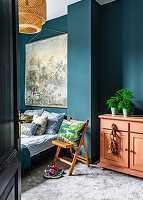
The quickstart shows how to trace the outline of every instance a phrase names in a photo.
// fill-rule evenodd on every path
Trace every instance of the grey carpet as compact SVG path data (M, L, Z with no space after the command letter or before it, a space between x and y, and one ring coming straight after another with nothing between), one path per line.
M36 168L32 170L32 174L22 179L22 200L129 200L134 200L143 199L143 180L139 178L134 177L109 170L102 171L97 165L90 165L89 169L85 164L77 163L74 169L73 176L67 176L69 168L66 164L61 163L57 163L64 169L66 173L61 178L57 179L44 180L42 177L44 169L46 168L48 164L52 164L50 162L46 164L42 164Z

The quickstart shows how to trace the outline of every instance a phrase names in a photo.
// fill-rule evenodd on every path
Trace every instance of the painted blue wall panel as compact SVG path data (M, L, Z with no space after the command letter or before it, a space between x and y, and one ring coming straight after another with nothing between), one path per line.
M128 88L133 91L136 98L134 100L136 106L133 111L134 114L143 114L143 52L143 25L142 21L143 17L143 0L120 0L112 3L107 4L102 7L101 16L101 70L101 105L102 113L109 112L109 110L107 110L106 101L116 90L123 88Z
M79 2L69 6L68 11L68 15L47 22L44 26L48 28L68 32L68 89L67 93L68 97L68 102L67 100L68 107L67 109L51 108L47 108L48 111L57 112L65 112L68 117L72 117L73 119L80 120L84 121L88 119L89 123L88 129L86 135L86 143L87 147L88 155L90 159L98 154L99 145L96 144L99 143L99 135L97 117L99 113L100 103L100 88L99 84L100 70L99 71L100 65L99 58L100 58L98 49L99 47L99 5L93 0L83 0ZM26 35L20 34L20 64L21 69L20 73L21 95L21 107L23 110L28 109L40 109L37 107L29 107L25 106L24 98L25 88L25 44L35 35ZM43 33L38 36L35 40L38 40L46 38L57 35L57 33L48 31L44 31ZM84 155L83 149L81 149L80 154ZM94 76L95 72L97 74Z
M100 61L101 67L101 114L107 113L111 112L106 104L107 99L112 96L113 96L114 92L122 88L122 36L122 17L121 2L120 0L108 4L101 7L101 27L100 32L101 44L100 42L101 48L100 47L101 53L101 57Z
M69 6L68 13L68 108L67 113L68 117L70 116L74 119L80 120L84 120L88 119L90 121L86 135L86 142L88 151L88 155L91 159L91 0L84 0ZM83 151L80 152L83 154Z
M91 70L92 68L91 75L91 84L92 82L91 89L92 93L91 98L91 134L91 156L93 161L99 159L100 143L100 121L98 117L101 113L100 106L101 99L100 98L101 89L100 78L100 53L100 18L101 6L94 0L92 0L91 3L92 3L92 7L91 9L92 11L91 20L92 29L91 27L92 33L92 43L91 41L92 50L91 59L92 63Z
M142 0L134 1L136 0L132 0L128 1L122 1L123 24L122 28L123 32L122 39L123 49L122 47L123 53L123 66L122 64L123 70L123 87L126 87L133 91L136 98L134 100L136 106L134 110L135 115L136 114L143 114L143 2Z

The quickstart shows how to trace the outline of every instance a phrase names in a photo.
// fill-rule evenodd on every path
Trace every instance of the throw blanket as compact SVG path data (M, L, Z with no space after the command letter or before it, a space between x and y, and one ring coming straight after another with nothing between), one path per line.
M26 175L30 173L31 165L31 160L30 153L28 149L25 145L21 144L21 163L22 173Z

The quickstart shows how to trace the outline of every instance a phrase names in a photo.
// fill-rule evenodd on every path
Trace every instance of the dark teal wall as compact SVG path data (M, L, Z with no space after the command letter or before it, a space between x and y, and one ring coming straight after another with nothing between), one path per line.
M91 37L92 41L91 42L91 47L92 51L91 56L91 99L91 144L91 156L93 159L94 160L99 158L100 140L99 138L100 134L100 125L98 117L100 114L100 101L101 103L100 94L101 89L100 78L100 18L101 6L94 0L92 0L91 3Z
M123 18L123 27L122 25L123 41L122 39L123 46L122 50L123 56L122 62L123 70L123 87L127 87L127 88L131 89L136 97L135 99L136 109L134 110L135 114L143 114L143 1L141 0L132 0L126 1L122 0Z
M25 71L25 44L29 42L29 40L35 36L35 33L34 35L32 34L29 35L25 34L20 34L20 80L21 98L21 108L22 110L31 109L40 109L37 107L29 107L25 106ZM58 30L62 32L67 32L67 17L66 15L49 21L45 22L47 23L43 26L43 30L45 28L51 29ZM43 31L34 41L43 39L60 34L62 33L60 33L49 31ZM67 109L53 108L45 108L49 111L54 112L65 112L67 115Z
M100 34L94 29L98 29L98 25L97 21L99 12L98 8L96 11L96 6L100 6L93 0L84 0L69 6L68 15L47 22L44 26L48 28L68 32L68 95L68 109L61 109L47 108L47 110L57 112L66 112L67 116L79 120L89 120L89 124L88 129L86 135L86 140L88 155L91 160L92 155L98 154L97 135L97 125L94 131L92 126L97 124L94 120L96 120L98 115L97 110L97 106L92 106L100 95L98 95L99 88L97 88L93 99L92 92L92 85L97 87L97 85L99 86L95 80L99 80L99 76L97 74L98 79L94 79L94 74L99 67L99 59L97 47L92 43L92 37L97 38L97 33ZM34 35L24 35L20 34L20 41L21 77L21 108L25 110L26 109L34 109L34 107L26 107L24 101L25 81L25 45ZM36 39L37 40L50 37L58 33L44 31L43 33L39 35ZM92 19L94 19L94 13L97 18L95 21L94 26L92 26ZM92 70L92 65L95 67L97 64L96 70ZM94 44L99 44L99 40L95 39L96 43ZM94 116L92 112L92 107L95 113ZM84 154L83 148L80 153ZM97 52L92 53L93 49ZM92 123L92 117L95 118ZM95 8L92 11L92 6ZM91 147L91 142L93 144ZM93 139L93 142L90 141Z
M99 155L99 123L98 116L100 113L100 58L100 50L99 52L100 44L100 37L99 33L100 23L100 5L96 1L92 0L84 0L69 6L68 13L68 60L68 108L67 112L69 117L71 115L74 119L83 120L89 120L89 124L88 129L86 135L86 143L88 152L88 156L94 160L95 156L97 159ZM84 153L83 148L81 153Z
M105 103L107 98L112 95L114 91L123 88L128 88L133 91L136 97L134 101L135 101L136 107L132 113L139 114L143 114L143 21L143 0L119 0L112 3L103 6L101 13L101 71L102 69L101 78L101 113L109 112L106 108Z
M76 119L83 120L89 119L90 122L86 136L86 140L89 158L96 156L98 153L99 145L98 130L98 123L96 123L98 113L102 113L109 112L106 105L106 101L116 90L127 87L135 93L136 99L135 98L136 108L134 111L137 114L143 114L143 57L143 25L142 21L143 17L143 0L119 0L100 7L91 0L83 0L73 5L69 6L69 14L60 18L48 21L45 26L62 31L68 31L68 109L48 109L57 112L65 111L68 116L71 116ZM26 108L24 104L24 90L25 58L25 43L27 43L32 36L24 36L20 35L21 77L21 105L22 109ZM51 32L44 32L36 39L40 39L58 34Z
M90 159L95 156L98 157L99 153L99 123L98 117L100 106L100 94L99 96L100 88L100 80L99 71L100 67L99 56L99 21L99 5L93 0L84 0L69 6L68 11L68 15L47 22L44 26L48 28L68 32L68 97L68 109L61 109L47 108L47 110L57 112L66 112L67 116L79 120L89 120L89 124L88 129L86 135L86 140L88 155ZM25 81L25 45L34 35L24 35L20 34L20 49L21 73L20 71L21 79L21 108L25 110L26 109L30 108L34 109L34 107L26 107L24 101ZM58 34L54 32L45 31L35 39L38 40L50 37ZM80 153L84 154L83 148Z
M109 97L112 96L115 91L121 89L122 87L123 76L122 67L122 10L121 1L119 0L102 6L101 13L101 23L100 36L101 46L100 50L101 74L101 113L109 113L110 111L107 107L106 102Z
M53 29L68 32L68 109L62 109L48 108L49 111L62 112L66 112L67 116L71 116L75 119L84 120L89 119L90 121L86 137L87 148L89 157L92 158L99 156L99 125L98 114L107 113L111 112L107 108L106 101L115 91L126 87L133 91L136 97L135 101L136 105L135 114L143 114L143 25L142 21L143 17L143 0L120 0L101 6L93 0L83 0L70 6L69 5L68 15L47 22L44 26ZM21 109L27 109L24 103L25 67L25 45L34 35L24 35L20 34L20 59L21 69L20 73L21 93ZM45 31L35 39L37 40L57 35L57 33L53 32Z
M86 119L90 120L88 128L86 135L86 141L88 152L89 157L91 158L91 0L84 0L69 6L68 13L68 112L67 110L68 116L73 116L73 119L82 120L86 120Z

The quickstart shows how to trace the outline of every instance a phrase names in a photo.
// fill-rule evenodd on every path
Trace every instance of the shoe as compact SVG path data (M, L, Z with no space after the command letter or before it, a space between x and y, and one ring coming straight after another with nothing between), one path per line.
M53 168L55 170L59 173L62 174L64 173L64 170L59 168L58 165L54 165Z
M57 174L63 174L64 172L64 170L59 168L58 165L49 166L49 164L47 169L45 170L50 171L53 169L59 173Z
M45 170L44 173L43 178L46 179L54 179L59 178L63 175L59 173L55 170L53 169L50 171Z

